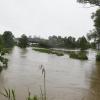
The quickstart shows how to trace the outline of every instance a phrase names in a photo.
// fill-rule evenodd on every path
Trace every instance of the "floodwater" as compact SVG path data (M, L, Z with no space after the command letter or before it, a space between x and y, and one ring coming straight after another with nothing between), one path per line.
M33 50L31 49L33 48L21 49L17 47L14 47L11 52L7 55L9 60L8 66L9 67L0 72L0 91L3 91L3 88L6 88L15 89L16 91L17 100L26 100L27 94L28 96L28 91L31 91L32 95L36 95L40 96L40 89L41 87L43 91L43 78L42 73L40 69L41 64L42 65L45 67L46 71L46 81L47 99L50 100L100 100L100 62L96 62L95 59L95 57L96 51L90 50L88 52L89 61L82 61L74 59L69 58L69 57L66 53L65 55L60 57L52 54L41 53ZM2 96L0 96L0 100L7 100Z

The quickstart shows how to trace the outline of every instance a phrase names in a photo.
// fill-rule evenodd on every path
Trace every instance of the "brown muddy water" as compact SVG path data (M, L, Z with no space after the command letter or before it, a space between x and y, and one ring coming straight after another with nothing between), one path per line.
M9 88L14 89L16 90L17 100L26 100L26 98L28 94L28 90L30 90L31 91L33 95L37 95L40 96L40 87L43 88L43 77L41 73L40 66L42 65L45 67L46 71L46 78L47 96L48 100L100 100L100 62L96 62L95 59L95 57L96 51L90 50L88 52L89 61L83 61L69 58L69 57L66 53L65 55L60 57L55 55L50 54L42 53L32 50L32 48L23 49L17 48L19 47L14 47L10 53L8 55L9 60L8 67L8 68L1 71L0 76L0 91L2 91L4 87L5 88ZM7 100L2 96L0 96L0 100Z

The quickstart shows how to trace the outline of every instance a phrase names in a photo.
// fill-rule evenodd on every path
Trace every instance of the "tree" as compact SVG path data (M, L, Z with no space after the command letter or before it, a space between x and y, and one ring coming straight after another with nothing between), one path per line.
M4 43L3 42L2 36L0 34L0 48L2 48Z
M99 39L100 37L100 9L99 9L94 13L93 13L91 17L94 21L94 25L97 33L95 34L98 34ZM100 6L100 0L76 0L80 3L88 3L98 6Z
M14 46L14 37L12 33L13 32L7 31L5 31L2 36L3 42L4 42L4 46L7 48L10 48Z
M28 39L26 35L24 33L21 37L20 39L19 37L19 41L18 46L22 48L26 48L28 45Z
M68 37L66 37L62 40L64 40L64 44L66 48L76 48L76 39L74 37L70 36Z
M94 23L95 29L92 31L87 35L89 39L94 39L94 43L96 44L97 42L100 43L100 7L99 10L98 8L96 12L92 14L91 18L93 19ZM100 0L77 0L78 2L83 3L88 3L98 6L100 6Z
M88 48L89 47L89 43L85 37L83 37L85 36L78 38L77 42L78 46L81 50L84 50Z
M76 0L80 3L88 3L98 6L100 6L100 0Z
M57 36L53 35L54 36L49 36L48 45L49 43L50 47L57 47L58 43L57 38Z
M92 40L93 39L95 43L96 43L96 42L98 38L97 30L95 29L94 29L88 33L87 32L87 36L88 40Z
M8 51L4 48L4 44L1 34L0 37L0 71L2 68L2 66L7 66L8 59L7 59L4 57L7 52Z
M92 18L94 21L94 25L96 29L97 33L100 39L100 9L99 9L95 12L97 13L93 13Z

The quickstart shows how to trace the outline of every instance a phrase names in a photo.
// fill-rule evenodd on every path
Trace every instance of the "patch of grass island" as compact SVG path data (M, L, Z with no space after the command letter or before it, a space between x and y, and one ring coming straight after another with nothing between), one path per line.
M88 58L86 54L87 53L79 52L71 52L70 54L70 58L78 59L83 60L88 60Z
M51 49L43 48L33 48L33 50L45 53L52 54L56 54L58 56L63 56L65 54L63 53L62 52Z

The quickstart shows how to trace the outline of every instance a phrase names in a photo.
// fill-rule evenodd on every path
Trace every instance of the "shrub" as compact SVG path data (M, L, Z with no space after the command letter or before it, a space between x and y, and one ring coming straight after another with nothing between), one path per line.
M82 52L77 53L75 52L71 52L70 54L70 58L79 59L84 60L88 60L88 58L86 54Z

